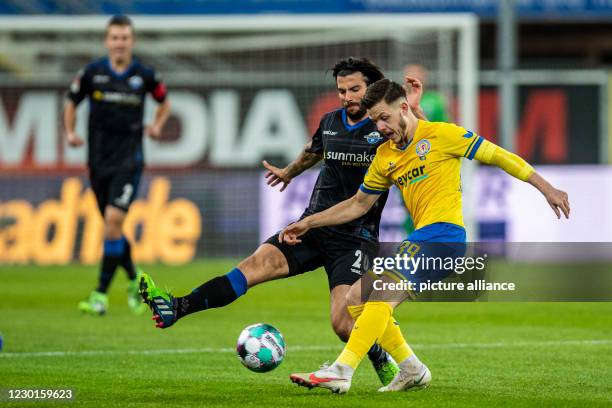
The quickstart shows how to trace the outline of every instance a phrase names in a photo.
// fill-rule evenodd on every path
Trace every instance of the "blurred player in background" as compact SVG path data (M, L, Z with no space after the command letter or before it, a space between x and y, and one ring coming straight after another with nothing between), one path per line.
M445 95L428 86L428 71L426 67L420 64L409 64L404 67L404 76L418 79L426 90L423 91L421 99L421 107L428 120L432 122L448 122L449 120L447 99Z
M166 328L185 316L206 309L227 306L245 293L247 289L263 282L297 275L324 267L327 274L330 291L332 327L341 340L347 341L354 323L346 308L346 296L352 284L357 281L368 263L368 259L376 253L381 212L388 194L384 194L376 205L356 219L343 225L312 230L300 245L293 246L279 243L276 234L263 243L254 253L242 261L230 272L207 281L186 296L175 297L157 287L149 276L144 273L141 282L141 294L152 310L158 327ZM324 115L311 141L307 143L299 157L283 169L263 161L264 166L269 170L266 176L271 187L281 184L281 192L296 177L322 160L324 161L304 216L324 210L352 196L359 186L378 147L384 140L362 106L361 101L368 85L382 78L384 73L368 59L350 58L338 62L332 69L342 108ZM387 385L397 371L397 366L379 346L373 343L368 354L382 383ZM416 92L412 107L420 114L419 105L420 92ZM407 85L421 88L417 80Z
M514 177L529 183L539 190L560 219L562 212L568 219L570 210L567 193L556 189L521 158L455 124L419 120L412 112L402 86L386 78L370 85L363 99L363 105L381 133L389 140L380 146L362 184L353 197L322 212L311 215L285 228L278 236L283 243L299 245L311 229L348 223L368 212L389 189L394 184L400 189L406 206L414 217L417 229L400 246L398 254L406 254L413 258L432 257L442 259L463 257L465 250L466 235L463 223L460 169L462 157L499 167ZM405 340L393 315L394 308L412 295L407 290L396 293L373 291L368 294L365 305L361 296L365 288L358 281L349 292L349 310L356 321L349 340L343 351L334 363L315 372L291 374L292 382L309 387L322 387L337 393L344 393L349 390L353 373L371 345L377 341L399 364L400 370L391 383L378 391L396 391L426 387L431 379L431 372L417 357ZM454 271L398 268L398 270L388 270L380 276L383 282L410 281L419 287L419 283L440 281Z
M84 141L75 131L77 105L85 98L89 98L88 147L88 161L90 181L105 225L103 255L98 286L90 295L88 299L79 303L79 309L86 313L101 315L105 313L108 307L107 290L119 264L125 269L130 280L128 288L128 305L136 314L144 311L138 291L137 270L132 261L130 244L122 232L123 223L130 205L135 197L144 165L142 139L143 133L143 118L145 98L148 92L159 104L152 124L144 129L145 133L153 139L159 139L164 125L169 115L170 106L166 96L166 87L153 69L143 65L132 55L135 39L134 30L130 19L125 16L113 16L107 24L104 43L109 55L91 63L79 72L70 87L64 112L64 123L68 143L74 147L82 146Z

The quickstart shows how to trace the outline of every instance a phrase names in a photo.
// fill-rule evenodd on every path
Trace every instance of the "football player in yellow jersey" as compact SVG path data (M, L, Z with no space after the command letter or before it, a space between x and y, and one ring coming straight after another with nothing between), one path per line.
M312 228L346 223L364 214L376 201L380 195L394 185L400 189L406 206L413 217L416 229L400 247L400 252L409 248L417 249L405 251L414 256L438 242L436 256L461 256L466 237L463 223L460 172L461 158L476 159L480 162L497 166L513 176L531 184L541 192L557 216L569 218L570 208L567 194L555 188L542 177L524 160L468 130L454 124L430 122L417 119L411 111L402 86L386 78L369 86L362 102L379 129L389 140L380 146L360 188L354 196L324 211L314 214L286 227L279 235L279 241L291 244L300 242L300 236ZM356 282L348 293L348 309L356 321L349 340L343 351L334 363L315 372L291 374L292 381L307 387L322 387L341 394L349 390L353 373L371 345L376 341L399 363L400 371L389 385L383 387L378 391L395 391L423 388L431 381L431 372L417 357L406 342L392 314L395 307L411 296L405 291L391 301L387 298L380 299L372 294L364 304L361 298L361 282ZM441 279L448 275L423 274L418 271L398 271L406 280L413 281L435 278ZM393 273L381 275L383 280L394 281Z

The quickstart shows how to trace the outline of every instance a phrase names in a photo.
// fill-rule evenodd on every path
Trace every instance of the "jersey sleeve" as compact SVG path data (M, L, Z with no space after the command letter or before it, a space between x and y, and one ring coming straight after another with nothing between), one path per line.
M475 159L483 163L497 166L512 176L523 181L527 181L531 175L536 171L532 166L519 156L504 149L486 140L484 140L481 146L475 154Z
M147 81L147 93L148 91L156 102L160 103L164 102L167 96L167 88L161 77L159 73L151 69L150 75Z
M389 190L389 189L392 184L391 180L386 176L382 170L382 161L383 163L382 155L377 152L376 156L370 165L362 183L360 187L361 191L367 194L381 194Z
M90 72L87 68L83 68L77 73L72 82L66 95L67 98L77 105L86 97L90 94L91 90L91 76Z
M441 151L453 157L465 157L470 160L474 159L476 153L480 148L485 139L473 132L454 124L443 124L438 134L439 136Z
M323 154L324 148L323 144L322 135L321 124L319 124L319 126L316 131L313 135L311 142L311 146L305 150L308 153L319 154L319 155Z

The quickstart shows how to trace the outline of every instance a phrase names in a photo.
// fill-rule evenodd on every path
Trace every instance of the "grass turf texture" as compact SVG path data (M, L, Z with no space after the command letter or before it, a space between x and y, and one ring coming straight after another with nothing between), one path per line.
M0 354L0 387L23 388L74 388L76 393L75 405L106 406L317 406L352 407L369 405L378 407L421 406L610 406L612 402L612 303L416 303L402 305L396 313L406 337L434 375L432 385L428 390L411 393L380 394L375 391L380 385L369 363L365 360L357 372L350 393L344 396L333 395L325 390L299 388L288 381L288 373L313 370L326 360L333 361L342 346L330 329L327 282L323 271L261 285L227 308L207 311L185 318L168 330L155 329L149 316L132 316L126 307L126 276L119 271L111 288L109 313L104 317L83 316L77 310L76 303L86 297L97 279L96 268L74 265L65 267L0 266L1 308L0 330L4 339L4 349ZM245 326L257 322L270 323L281 330L288 345L286 360L275 370L266 374L252 373L240 364L233 350L238 335ZM184 267L152 266L144 268L160 284L180 295L212 277L230 270L234 263L230 261L202 261ZM50 351L72 352L66 355L16 355L13 353L38 353ZM41 402L23 403L14 406L41 406ZM146 354L161 349L170 351Z

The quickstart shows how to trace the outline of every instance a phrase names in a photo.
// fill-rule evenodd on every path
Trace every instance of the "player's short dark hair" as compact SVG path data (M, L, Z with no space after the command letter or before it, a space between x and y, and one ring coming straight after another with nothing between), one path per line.
M338 61L332 69L334 79L350 75L356 72L360 72L364 77L367 86L385 77L384 75L379 67L367 58L360 58L350 57L347 59Z
M391 104L401 98L405 98L406 94L405 90L400 84L385 78L380 80L379 80L368 87L364 96L361 102L366 109L370 109L377 104L382 101L388 104Z
M112 26L129 26L131 29L133 34L134 28L132 22L132 21L128 16L124 15L113 15L109 20L106 26L106 30L108 33L108 29Z

